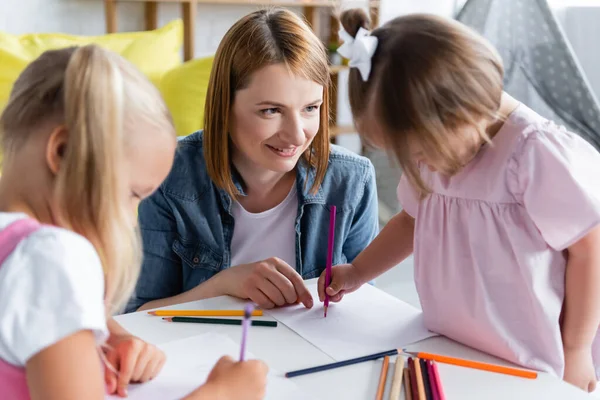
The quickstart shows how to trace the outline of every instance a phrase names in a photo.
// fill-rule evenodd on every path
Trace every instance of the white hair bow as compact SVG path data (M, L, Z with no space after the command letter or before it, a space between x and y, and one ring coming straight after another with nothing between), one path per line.
M371 72L372 58L376 50L378 43L377 37L371 36L369 31L361 27L354 38L341 27L338 34L343 43L338 49L338 53L349 60L349 66L358 69L364 82L367 81Z

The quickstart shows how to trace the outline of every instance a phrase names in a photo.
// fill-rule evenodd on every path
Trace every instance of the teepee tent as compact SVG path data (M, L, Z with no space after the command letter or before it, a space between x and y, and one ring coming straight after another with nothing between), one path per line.
M600 107L580 66L565 36L551 10L547 0L468 0L457 16L457 20L476 30L490 41L498 50L504 62L505 70L505 91L524 103L544 117L564 125L569 129L579 134L600 150Z

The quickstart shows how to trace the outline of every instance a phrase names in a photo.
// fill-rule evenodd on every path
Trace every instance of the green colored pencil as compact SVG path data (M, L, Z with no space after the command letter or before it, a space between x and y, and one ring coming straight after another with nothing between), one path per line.
M242 319L235 319L213 318L187 317L165 317L164 320L171 322L197 323L208 324L238 325L242 325ZM251 322L252 326L275 327L278 325L277 321L261 320L252 320Z

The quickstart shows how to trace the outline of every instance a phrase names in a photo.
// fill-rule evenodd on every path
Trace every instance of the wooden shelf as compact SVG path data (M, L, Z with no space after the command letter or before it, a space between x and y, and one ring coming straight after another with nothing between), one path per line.
M194 43L196 24L198 13L198 5L241 5L263 7L302 7L304 16L316 35L321 37L319 32L320 22L320 15L329 14L330 22L329 42L338 42L337 34L339 23L334 13L341 8L343 0L157 0L153 1L145 0L103 0L105 8L106 26L107 33L117 32L117 4L127 2L144 3L145 30L152 30L158 28L158 3L180 4L184 30L184 41L183 48L184 62L194 58ZM344 65L333 65L329 68L331 73L330 102L330 116L334 122L337 118L337 89L339 72L350 68ZM377 26L379 21L380 0L368 0L368 5L373 27ZM331 126L331 137L356 131L353 126ZM321 13L318 9L331 8L334 10Z
M250 5L263 6L300 7L330 7L335 8L341 6L342 1L338 0L158 0L153 3L192 3L218 5ZM104 0L107 2L140 2L147 3L149 0ZM369 2L369 7L379 7L380 3L380 0L373 0Z
M330 73L333 74L337 74L342 71L350 69L349 68L349 66L343 65L331 65L330 68Z
M357 132L356 128L352 125L333 125L329 127L330 131L330 137L334 138L335 137L340 135L353 133L357 133Z
M174 3L180 5L184 27L184 60L188 61L194 57L194 43L196 22L199 4L214 5L252 5L262 7L269 6L292 7L303 7L304 16L313 30L319 37L319 15L318 8L327 8L340 9L343 2L342 0L159 0L155 1L143 0L103 0L105 7L106 29L107 33L117 32L117 4L123 2L144 3L145 29L150 30L156 29L158 24L158 3ZM373 25L378 26L378 19L380 0L370 0L368 3ZM331 17L332 25L330 35L333 40L337 40L337 19L332 13Z

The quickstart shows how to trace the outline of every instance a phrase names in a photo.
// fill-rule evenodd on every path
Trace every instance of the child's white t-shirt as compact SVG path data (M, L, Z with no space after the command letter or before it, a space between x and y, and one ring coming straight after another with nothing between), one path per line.
M108 336L107 324L104 305L104 275L98 255L90 242L76 233L60 228L42 225L38 230L20 242L15 249L0 265L0 359L17 367L23 367L29 359L44 349L81 330L92 330L98 343L102 343ZM27 215L16 213L0 213L0 230L4 229L11 223Z

